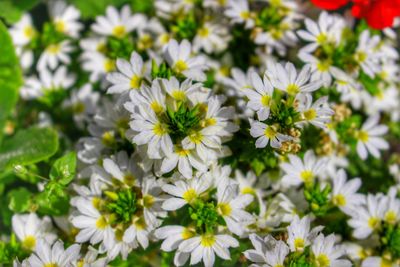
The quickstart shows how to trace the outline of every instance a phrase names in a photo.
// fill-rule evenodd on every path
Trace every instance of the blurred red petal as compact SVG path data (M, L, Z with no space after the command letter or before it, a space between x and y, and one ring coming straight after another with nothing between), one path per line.
M379 0L371 1L359 0L355 0L352 9L352 13L354 17L361 18L365 18L369 26L376 29L381 29L392 26L395 17L400 16L400 0Z
M350 1L348 0L311 0L312 3L317 6L323 9L332 10L338 9L339 8L345 5Z

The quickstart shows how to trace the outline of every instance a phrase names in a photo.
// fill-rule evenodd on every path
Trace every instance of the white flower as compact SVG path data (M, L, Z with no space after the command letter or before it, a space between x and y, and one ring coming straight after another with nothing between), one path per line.
M227 182L219 182L217 189L217 210L219 214L223 217L229 230L233 233L239 236L243 235L245 231L245 226L253 222L254 220L253 216L244 209L254 200L253 195L247 194L238 195L238 187L235 185L229 184L229 180L224 180Z
M380 72L381 70L379 63L379 57L381 56L377 48L381 40L378 34L371 37L369 30L364 30L359 37L359 41L358 45L354 54L354 58L359 65L360 65L362 69L366 74L372 78L374 77L376 73Z
M107 80L113 84L112 86L108 88L107 93L112 94L120 94L124 92L128 91L132 89L139 89L142 83L142 81L145 75L146 69L144 65L143 61L140 55L133 51L129 62L124 59L117 59L116 64L117 72L112 72L107 75Z
M74 119L78 126L83 127L82 123L89 120L89 116L94 115L97 109L97 105L100 95L98 92L94 91L91 84L84 84L80 89L72 91L70 99L66 100L63 104L63 108L64 107L72 109L74 115Z
M183 241L179 246L178 250L187 253L191 253L190 264L193 265L198 263L202 260L205 267L213 267L215 260L215 254L221 258L226 260L230 260L229 247L238 247L239 243L236 239L228 235L222 235L204 234L204 235L193 237L189 239Z
M337 207L347 214L351 214L352 210L365 202L365 197L361 194L356 193L361 186L361 180L358 178L354 178L347 182L346 183L347 177L346 173L342 168L336 173L338 174L332 178L333 182L332 201Z
M251 121L251 126L250 133L252 137L257 138L255 145L258 148L263 148L267 146L269 142L272 148L280 148L283 142L293 139L290 136L279 133L274 126L270 126L264 123L257 121L253 121L252 123Z
M335 234L328 235L330 236L324 237L321 233L313 242L312 247L311 245L311 250L315 258L314 259L316 266L323 267L348 267L352 266L351 262L347 260L342 259L338 259L344 254L344 251L334 244L335 242Z
M388 132L388 127L385 125L378 125L380 119L379 114L369 117L364 123L361 128L356 134L357 142L357 152L361 159L366 159L369 153L376 158L379 158L380 156L379 150L384 150L389 148L389 145L381 136Z
M254 249L247 250L243 253L248 259L256 264L250 266L262 266L275 267L284 266L284 262L286 257L289 253L289 248L283 241L279 240L279 241L275 240L272 236L268 235L264 239L254 234L250 234L249 238L253 245Z
M52 70L53 70L58 67L60 63L67 64L69 64L71 60L69 55L74 49L72 45L69 40L65 40L58 43L48 45L42 53L37 64L37 68L39 71L43 70L47 67L48 67Z
M231 18L233 23L244 23L246 28L252 28L254 25L254 21L252 17L251 13L249 9L249 5L247 0L229 0L227 7L225 11L225 15L230 18Z
M62 242L58 241L52 245L43 240L39 240L38 243L36 252L31 255L27 260L27 266L32 266L36 267L43 266L56 266L71 267L76 266L77 261L79 258L80 249L80 245L75 244L70 246L64 251L64 246Z
M165 155L172 153L173 146L171 138L168 132L167 127L164 123L160 122L157 116L153 110L148 106L141 105L136 107L136 110L130 110L132 112L132 119L133 119L130 123L131 129L138 133L133 137L132 141L138 145L142 145L147 144L148 148L147 152L149 157L155 159L161 158L161 151Z
M57 90L67 90L72 86L75 81L75 75L67 73L67 69L65 66L61 66L52 74L48 69L44 69L39 72L39 79L36 77L30 77L25 81L25 85L21 89L20 93L23 99L34 99L39 98L45 95L46 93Z
M362 261L361 267L375 267L379 266L384 267L396 267L400 266L396 263L394 261L393 263L391 262L387 259L382 257L376 256L372 256L368 257Z
M208 22L205 22L202 27L197 30L197 33L193 40L193 49L197 52L202 48L206 53L210 54L214 52L217 53L223 51L227 46L229 42L228 37L228 30L220 24Z
M274 87L287 93L292 96L296 95L300 93L309 93L314 91L320 88L322 84L322 81L310 81L311 73L311 65L305 65L298 74L295 67L292 63L288 62L283 66L278 63L271 64L271 68L266 70L266 74L269 79Z
M296 214L293 219L291 223L287 228L288 232L288 237L287 242L289 246L291 251L296 251L303 252L305 248L309 245L314 243L317 235L322 229L324 227L316 227L310 231L310 225L311 221L310 217L306 216L300 219Z
M358 239L364 239L368 237L372 232L377 230L380 226L382 220L386 209L386 201L379 196L375 196L369 194L366 199L366 204L359 206L350 214L352 218L347 223L354 229L353 236Z
M80 16L80 11L73 6L68 6L65 1L61 0L57 0L49 3L49 7L50 14L56 29L58 32L63 33L74 38L79 38L79 32L84 26L79 22Z
M258 74L253 71L250 75L250 79L252 87L251 89L245 89L244 92L247 97L248 97L249 101L247 104L247 107L257 112L258 119L261 121L268 119L270 111L270 106L272 102L273 93L274 89L271 83L264 74L263 81Z
M307 30L299 30L297 33L301 38L311 43L301 49L304 51L312 52L316 50L320 46L328 44L336 46L339 44L342 32L342 28L345 26L343 20L337 16L328 14L327 12L323 11L320 15L317 23L307 17L304 21Z
M9 31L15 45L18 46L24 46L30 43L32 40L37 34L36 30L34 27L31 16L28 14L24 14L18 22L11 27Z
M167 173L171 171L178 166L178 170L184 177L189 179L193 177L193 168L199 171L203 172L207 171L207 165L203 163L203 162L197 154L196 150L192 149L193 150L188 150L181 147L175 147L173 152L165 157L162 162L160 169L161 173Z
M163 185L162 190L174 197L166 199L162 205L162 208L166 210L175 210L179 209L185 205L190 204L194 201L201 196L201 194L208 190L211 185L210 181L207 178L207 176L198 177L188 180L184 180L176 181L173 185L167 184Z
M120 12L113 6L108 6L106 10L106 16L100 16L96 17L96 22L92 26L92 30L96 33L106 36L113 36L121 39L138 27L142 22L143 17L140 15L132 15L129 5L125 5Z
M49 217L45 217L41 219L34 213L29 214L16 214L12 216L12 225L13 231L21 242L23 247L28 250L35 250L37 246L38 240L43 239L52 244L56 239L56 235L52 232L52 228L51 221Z
M181 74L188 78L198 81L206 81L206 76L203 71L208 68L205 63L203 58L199 56L191 56L192 49L191 44L187 39L183 40L179 45L176 40L171 39L165 48L164 56L169 65L177 74Z
M315 126L323 129L327 129L327 125L331 120L331 116L334 115L334 111L329 108L328 102L328 97L322 97L313 103L312 102L312 94L304 94L297 96L297 100L299 100L299 106L296 108L301 114L303 121L297 122L296 125L301 125L305 123L305 122L310 123Z
M297 186L303 183L313 183L316 177L321 174L324 170L326 166L326 159L317 159L313 152L314 151L309 150L305 153L303 162L297 155L288 155L289 159L289 163L285 162L281 163L281 167L285 174L282 179L282 184L292 186Z

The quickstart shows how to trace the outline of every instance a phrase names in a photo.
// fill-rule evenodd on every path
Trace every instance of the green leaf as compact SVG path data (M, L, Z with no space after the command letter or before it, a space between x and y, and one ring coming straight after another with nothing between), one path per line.
M56 160L52 167L50 171L50 178L51 180L55 180L59 183L64 186L68 185L73 179L76 173L76 167L77 161L75 152L71 152Z
M33 127L26 130L21 130L14 136L4 141L0 148L0 170L9 168L15 165L26 165L38 162L46 159L52 156L58 150L58 137L56 132L49 128L39 128Z
M21 187L22 188L11 190L8 194L9 202L9 206L8 204L9 209L15 212L20 213L28 211L31 205L31 199L32 193L25 188Z
M23 13L33 8L33 7L39 3L39 0L1 0L0 3L0 17L5 18L6 22L11 24L14 23L18 22L21 17Z
M22 83L22 77L21 70L19 66L19 62L17 57L15 53L14 47L10 36L4 24L0 22L0 90L0 144L4 132L4 128L6 120L10 114L14 107L18 99L18 91ZM4 2L0 2L0 10L3 10L1 6Z
M58 216L64 215L68 213L70 207L69 203L70 199L68 195L58 196L53 196L49 197L47 193L48 192L42 192L37 195L36 194L35 202L38 206L38 212L41 214L47 215Z

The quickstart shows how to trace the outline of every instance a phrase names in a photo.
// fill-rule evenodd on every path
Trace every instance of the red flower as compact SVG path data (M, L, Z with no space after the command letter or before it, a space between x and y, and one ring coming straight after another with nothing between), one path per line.
M339 8L351 2L353 3L352 9L352 13L354 17L359 18L365 18L370 27L377 29L382 29L393 25L394 18L400 16L400 0L352 0L354 1L346 0L311 0L314 4L321 8L329 10L334 10Z

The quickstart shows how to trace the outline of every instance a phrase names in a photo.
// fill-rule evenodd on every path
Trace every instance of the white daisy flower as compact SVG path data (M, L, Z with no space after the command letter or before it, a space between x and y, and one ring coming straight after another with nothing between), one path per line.
M18 22L12 26L9 30L11 36L13 40L13 43L17 46L24 46L30 43L32 40L37 34L37 32L34 26L32 21L32 17L28 14L24 14Z
M374 267L378 266L385 267L396 267L400 266L396 263L394 262L391 262L387 259L383 257L375 256L370 256L363 260L361 264L361 267Z
M372 78L376 75L375 74L380 72L381 70L379 63L379 57L381 56L377 49L378 46L381 41L379 35L374 35L371 37L369 30L364 30L359 37L359 41L358 45L354 54L354 58L361 68L366 74Z
M263 148L267 146L269 142L272 148L280 148L283 142L287 141L292 139L292 137L280 133L276 130L275 126L271 126L261 122L257 121L253 121L252 120L251 125L250 133L252 137L257 138L255 145L258 148Z
M203 71L208 68L203 58L199 56L191 56L192 50L191 44L188 40L184 40L179 44L176 40L172 39L165 48L164 55L165 58L172 70L179 75L183 75L188 78L198 81L206 81L206 76Z
M27 266L60 266L71 267L76 266L77 260L79 259L79 255L81 246L77 244L72 245L66 249L64 249L64 245L62 241L57 241L52 245L41 239L42 240L38 240L37 250L26 260Z
M263 77L263 81L257 73L254 72L250 74L250 79L252 87L251 89L245 89L244 92L246 96L247 96L249 100L247 104L247 107L257 112L258 119L261 121L268 119L270 111L270 105L272 104L273 100L272 100L274 89L271 83L266 76Z
M312 254L315 256L314 261L316 265L322 267L348 267L352 266L351 261L343 259L339 259L345 252L339 247L335 245L335 235L331 234L325 238L321 233L313 242L311 248Z
M346 172L341 168L337 173L337 175L333 177L333 181L332 200L333 204L337 206L340 209L347 214L351 214L352 211L358 206L365 203L365 197L361 194L356 193L361 186L361 182L360 178L354 178L346 182L347 178Z
M207 176L202 176L202 177L190 179L191 180L184 180L176 181L173 185L169 184L163 185L162 190L174 197L169 198L164 201L161 207L166 210L175 210L179 209L185 205L190 204L198 198L207 190L211 187L211 182L207 178Z
M302 117L303 121L297 122L296 125L300 126L304 124L305 122L310 123L315 126L323 129L327 129L327 125L331 120L331 116L334 115L334 111L329 108L328 102L328 97L322 97L313 103L312 102L312 94L303 94L296 98L299 100L299 104L297 108L296 108L300 113Z
M238 187L234 185L229 185L229 181L225 180L228 182L222 182L218 184L217 191L217 209L218 213L222 216L225 221L228 228L231 232L239 236L243 235L245 231L245 226L253 222L254 220L253 216L244 209L253 201L254 197L250 194L246 194L238 195Z
M332 45L337 46L340 42L342 31L345 25L343 19L335 15L331 15L323 10L320 15L317 23L312 20L308 18L304 19L306 30L300 30L296 32L300 37L306 41L312 42L305 47L301 49L304 51L313 52L320 46L328 44Z
M389 148L389 144L381 136L387 133L388 129L387 125L378 125L380 119L379 114L370 117L365 121L360 130L356 132L357 144L357 152L361 159L366 159L368 156L368 151L374 158L379 158L380 156L379 150L385 150Z
M178 250L182 252L191 254L190 260L190 264L193 265L203 261L205 267L213 267L215 260L215 254L221 258L225 260L230 260L229 247L238 247L239 243L236 239L228 235L220 234L222 235L206 234L203 235L194 237L183 241L179 246Z
M229 42L229 37L227 28L224 27L220 24L209 22L205 22L197 31L197 33L192 42L193 44L193 50L197 52L202 49L208 54L221 52L226 49Z
M230 18L231 18L233 23L244 24L246 28L251 28L253 27L255 23L250 10L249 5L247 0L229 0L228 4L225 11L225 15Z
M69 64L71 60L69 54L75 49L72 45L69 40L64 40L59 43L51 44L47 46L40 56L40 57L37 64L37 68L39 71L43 70L48 67L52 70L56 69L60 64L61 63L67 65Z
M21 89L20 93L22 98L27 99L34 99L39 98L45 95L46 93L57 90L66 90L70 88L74 84L75 80L75 75L67 73L67 69L65 66L61 66L52 73L47 69L44 69L39 72L39 79L33 76L26 79L25 84Z
M292 96L294 96L300 93L309 93L319 89L322 85L322 81L310 81L311 75L311 67L309 64L304 66L298 74L295 67L292 63L288 62L284 66L278 63L271 64L271 68L266 70L266 74L269 79L274 87L287 93Z
M12 216L12 228L17 237L22 243L22 247L29 251L35 251L38 243L38 240L43 239L49 243L53 243L57 237L52 231L52 226L51 221L49 217L45 217L41 220L34 212L29 214L16 214Z
M368 237L371 233L379 229L381 222L384 217L386 208L386 201L380 197L369 194L366 199L366 204L356 207L350 215L351 219L347 223L354 229L353 236L358 239L364 239Z
M117 58L116 63L117 72L112 72L107 75L107 80L113 85L108 88L107 93L112 94L120 94L128 91L132 89L139 89L146 74L146 69L144 65L143 61L140 55L133 51L129 62L124 59Z
M317 236L318 232L320 232L323 227L316 227L310 231L310 225L311 221L310 217L306 216L300 219L296 214L293 219L291 223L287 228L288 232L288 237L287 242L289 246L291 251L296 251L303 252L306 246L312 244Z
M324 170L326 166L326 158L317 159L312 150L309 150L305 153L303 161L298 156L294 155L288 155L289 163L285 162L281 163L281 167L285 174L282 179L282 184L288 186L297 186L303 183L308 184L313 183L318 175L320 175Z
M279 240L279 241L275 240L272 236L268 235L263 239L255 234L250 234L249 238L253 245L254 249L246 250L244 253L247 259L257 264L253 264L250 266L268 266L275 267L284 266L284 262L286 258L290 251L288 246L283 241Z
M79 31L82 30L83 26L79 21L80 17L80 11L73 6L69 5L63 0L57 0L49 3L49 10L51 18L54 24L57 31L61 33L65 34L73 38L79 38Z
M187 79L180 83L176 77L171 77L169 80L165 79L161 79L161 85L162 87L171 97L177 101L184 101L188 99L191 99L190 95L197 92L202 87L202 83L195 83L193 84L191 80Z
M91 27L94 32L104 36L113 36L117 38L122 38L137 28L142 22L143 17L140 15L132 15L130 7L128 5L124 5L119 13L116 8L112 6L108 6L106 10L106 15L96 17L96 21Z

